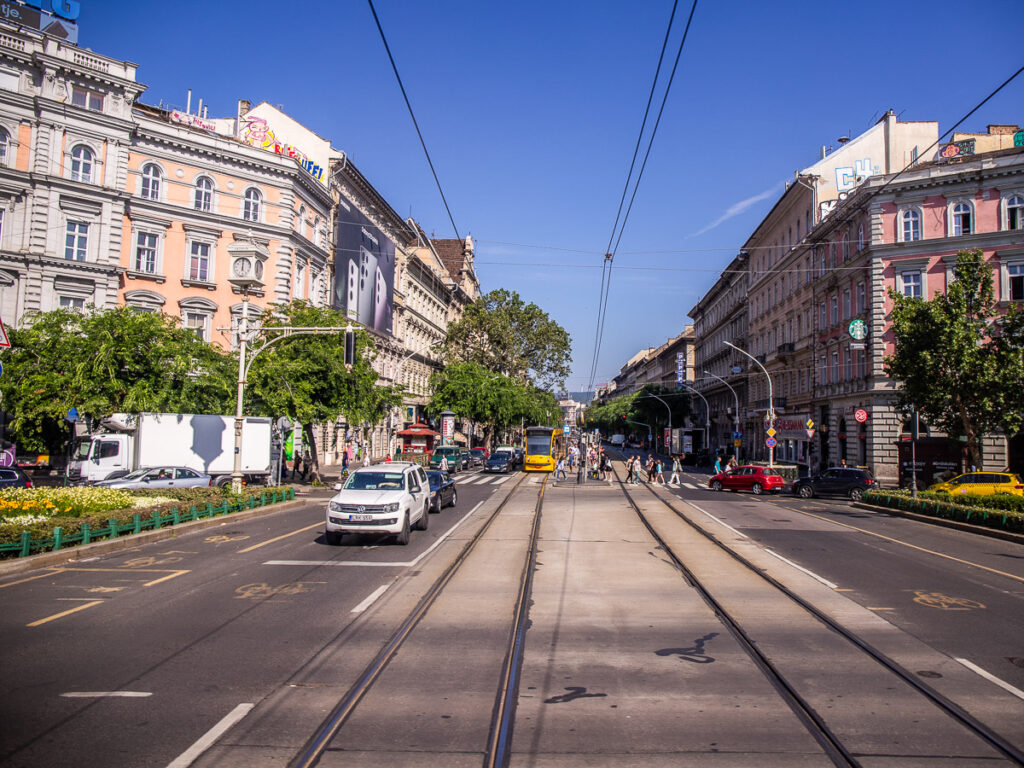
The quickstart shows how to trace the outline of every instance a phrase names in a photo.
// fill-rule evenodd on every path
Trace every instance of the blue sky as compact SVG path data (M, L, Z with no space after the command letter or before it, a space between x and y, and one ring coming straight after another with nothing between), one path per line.
M865 131L890 107L905 120L938 120L941 134L1024 63L1024 2L993 0L971 6L940 0L777 3L701 0L638 193L619 246L596 382L610 379L633 353L679 333L691 310L784 189L793 172L816 161L821 146ZM574 365L568 389L582 389L588 381L593 351L601 269L672 5L671 0L565 1L375 0L375 5L461 236L472 233L477 245L477 269L484 291L505 287L542 307L573 336ZM454 237L369 9L363 0L296 3L82 0L79 45L139 64L138 80L148 85L143 102L184 107L188 88L209 107L209 116L233 116L239 98L275 103L348 155L401 216L412 216L437 237ZM987 123L1024 123L1024 74L960 128L983 132ZM667 56L671 64L690 4L681 0Z

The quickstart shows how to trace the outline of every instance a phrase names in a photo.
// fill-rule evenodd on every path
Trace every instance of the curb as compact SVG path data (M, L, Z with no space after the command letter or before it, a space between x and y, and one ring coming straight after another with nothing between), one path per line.
M1020 544L1024 544L1024 534L1016 533L954 520L950 520L885 506L877 506L862 502L855 502L850 506L879 513L885 513L917 521L970 533Z
M192 521L169 527L127 535L54 551L40 553L26 557L0 561L0 577L52 566L78 562L90 557L128 549L145 544L172 538L193 531L222 525L231 520L244 520L289 509L318 500L303 497L273 505Z

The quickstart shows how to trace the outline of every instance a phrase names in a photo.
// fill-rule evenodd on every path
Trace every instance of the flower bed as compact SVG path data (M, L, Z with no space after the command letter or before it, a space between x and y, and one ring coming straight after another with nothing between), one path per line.
M960 521L982 526L1024 533L1024 497L1004 495L983 496L953 495L936 492L920 492L915 500L909 490L873 490L865 493L863 500L868 503L940 518Z
M157 491L122 491L103 488L40 488L36 489L7 489L0 492L0 558L28 556L34 552L60 549L106 538L113 538L181 523L294 499L294 490L290 488L266 489L256 495L233 496L228 489L211 488L195 489L169 489ZM43 492L32 495L28 491Z

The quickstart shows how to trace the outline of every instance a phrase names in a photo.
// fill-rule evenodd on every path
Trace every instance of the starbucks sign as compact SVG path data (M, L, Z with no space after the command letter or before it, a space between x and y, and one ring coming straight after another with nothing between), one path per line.
M862 319L854 319L849 323L848 330L849 335L853 340L862 341L868 336L868 326Z

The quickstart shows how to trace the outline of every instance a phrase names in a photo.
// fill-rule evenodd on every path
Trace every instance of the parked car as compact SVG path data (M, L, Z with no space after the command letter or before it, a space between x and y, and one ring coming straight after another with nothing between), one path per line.
M487 449L483 448L472 448L470 451L473 464L477 466L483 466L489 458Z
M927 490L964 495L1013 495L1024 496L1024 485L1021 480L1016 474L992 472L970 472L953 477L946 481L929 486Z
M428 470L427 475L431 494L430 511L439 513L444 506L455 506L457 502L456 484L449 473L437 470Z
M22 469L15 467L10 467L6 468L0 468L0 488L29 488L33 487L32 481Z
M792 488L793 493L803 498L810 498L821 495L836 495L847 496L852 500L857 501L861 499L865 491L878 487L869 470L859 468L831 467L815 476L809 477L801 477L794 481Z
M508 473L514 470L517 465L514 451L496 450L488 459L484 467L484 471L490 473Z
M119 489L142 489L183 488L206 487L211 486L213 478L211 476L186 467L163 466L146 469L139 469L117 478L109 480L97 481L93 486Z
M714 475L709 481L709 487L714 490L750 491L757 495L766 492L777 493L785 487L785 479L774 470L767 467L751 465L745 465Z
M395 543L406 546L409 542L411 529L427 530L429 521L429 509L431 501L431 490L425 470L417 464L409 462L388 462L360 468L352 472L343 486L335 485L336 494L327 504L325 539L329 545L339 544L344 533L390 533Z
M447 459L448 469L449 473L454 474L460 470L462 465L461 450L458 446L442 446L435 449L432 453L429 462L429 469L440 469L442 457Z
M461 448L461 468L468 470L473 464L472 456L469 450L465 448Z

